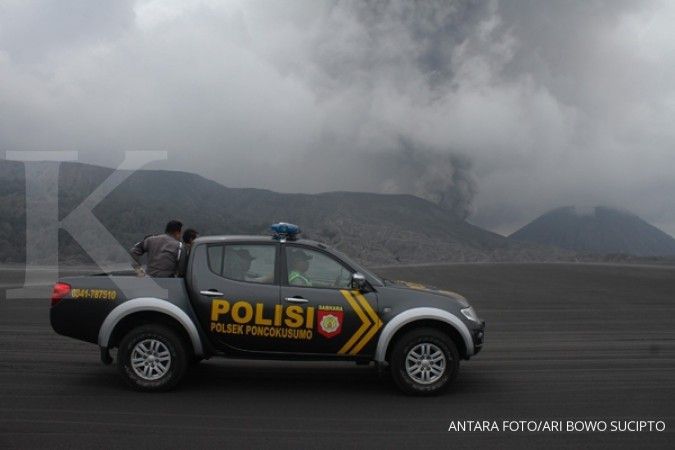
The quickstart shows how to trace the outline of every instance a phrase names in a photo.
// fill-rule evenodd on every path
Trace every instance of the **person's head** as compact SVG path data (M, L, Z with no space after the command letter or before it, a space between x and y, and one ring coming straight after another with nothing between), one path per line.
M291 270L297 271L303 274L309 267L309 262L312 258L312 256L300 250L290 250L290 266Z
M194 240L198 237L198 233L194 229L188 228L183 233L182 238L183 242L187 245L191 245Z
M233 251L237 256L239 263L241 271L246 272L250 269L252 261L255 259L250 253L247 249L238 249Z
M182 226L183 226L182 222L181 222L177 220L172 220L167 223L167 224L165 228L165 233L173 237L177 240L179 240L181 236Z

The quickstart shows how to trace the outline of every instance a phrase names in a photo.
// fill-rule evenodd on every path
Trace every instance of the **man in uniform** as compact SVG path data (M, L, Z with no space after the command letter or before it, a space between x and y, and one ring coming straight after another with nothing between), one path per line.
M165 234L159 235L152 235L139 242L132 247L129 252L133 260L132 265L134 269L139 276L143 276L147 273L151 277L173 277L177 275L180 263L185 256L183 248L183 244L180 240L182 227L182 223L176 219L168 222L165 228ZM147 253L147 268L144 272L140 262L141 256Z
M247 281L247 276L254 258L247 249L234 247L232 250L227 250L232 254L227 254L225 263L226 267L224 271L225 276L232 279L243 281Z
M306 273L309 267L309 262L313 257L301 250L289 250L289 279L288 281L290 285L311 287L312 283Z
M238 248L240 249L227 250L232 252L234 258L226 258L230 262L229 267L225 269L225 276L237 280L262 283L272 283L274 280L274 274L273 272L263 275L251 274L250 271L252 263L256 258L252 255L248 249L244 248Z

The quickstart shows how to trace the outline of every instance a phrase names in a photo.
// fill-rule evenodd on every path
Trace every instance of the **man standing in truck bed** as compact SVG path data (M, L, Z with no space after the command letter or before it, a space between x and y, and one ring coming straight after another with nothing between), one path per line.
M177 275L179 264L184 255L183 243L180 240L182 224L179 220L172 220L165 226L165 234L149 236L136 244L129 251L133 259L132 266L139 276L143 276L146 272L149 276L156 277L173 277ZM141 256L147 253L147 258L146 271L144 272L140 262Z

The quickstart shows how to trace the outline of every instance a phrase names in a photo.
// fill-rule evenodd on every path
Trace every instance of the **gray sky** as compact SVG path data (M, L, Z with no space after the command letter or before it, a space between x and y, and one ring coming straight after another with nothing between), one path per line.
M505 234L550 209L563 205L610 205L630 210L675 235L675 1L610 1L394 2L387 3L298 1L294 2L182 1L0 0L0 153L9 150L79 150L84 162L116 165L125 150L168 150L170 160L155 166L196 172L227 185L300 192L351 190L412 193L437 201L473 222Z

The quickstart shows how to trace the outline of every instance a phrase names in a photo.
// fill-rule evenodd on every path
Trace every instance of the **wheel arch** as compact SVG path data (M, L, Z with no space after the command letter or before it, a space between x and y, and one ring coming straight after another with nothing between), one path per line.
M195 324L185 312L177 306L162 299L146 297L129 300L123 303L111 311L104 321L99 331L98 342L99 346L106 349L117 345L125 332L137 324L146 323L162 323L174 327L191 345L193 351L196 356L204 356L204 351L200 336Z
M427 326L439 329L449 335L457 346L461 356L466 359L474 354L474 347L470 332L466 326L459 318L448 312L437 308L425 307L420 307L407 310L397 315L388 322L381 333L378 342L375 356L375 360L380 363L387 362L392 345L396 339L411 329L423 326Z

